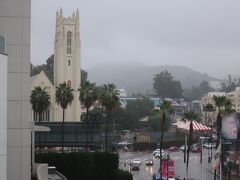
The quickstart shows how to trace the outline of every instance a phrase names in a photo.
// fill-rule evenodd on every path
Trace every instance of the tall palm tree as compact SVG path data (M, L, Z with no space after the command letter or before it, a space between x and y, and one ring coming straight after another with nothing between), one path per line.
M183 121L188 120L190 121L189 128L188 144L187 151L187 157L186 172L186 176L187 176L186 178L188 179L188 172L189 162L189 158L190 148L192 144L193 132L193 120L198 120L198 118L197 113L196 115L194 111L191 111L184 113Z
M203 107L203 111L207 113L207 112L211 112L215 111L215 109L213 105L209 103Z
M46 110L47 110L50 104L50 97L48 93L46 92L46 88L43 88L43 89L39 86L37 87L35 87L31 92L30 99L31 105L32 103L32 108L34 112L38 113L39 119L39 121L42 121L42 113Z
M160 147L160 175L162 171L162 166L161 168L162 162L162 155L163 143L164 133L164 129L167 117L166 119L166 113L169 112L170 108L171 110L171 102L166 100L164 100L162 104L160 106L160 111L162 111L162 121L161 132Z
M227 99L226 96L215 96L213 97L216 107L218 108L217 121L217 139L216 148L217 148L220 142L221 134L222 123L221 108L225 106L226 104Z
M209 103L203 107L203 111L207 113L210 112L214 112L215 110L214 106L211 104ZM208 161L210 164L212 157L212 141L213 127L213 120L211 117L211 142L210 140L211 144L211 156L208 155ZM209 154L209 151L208 152Z
M232 103L230 99L226 99L224 106L224 113L227 114L234 112L236 111L232 109Z
M227 114L234 112L235 110L232 109L232 104L230 100L225 96L214 96L214 100L215 104L218 109L217 120L217 137L216 150L220 144L221 135L222 123L222 115L221 115L222 113ZM216 169L214 172L214 180L216 179ZM224 108L224 109L221 108L225 107Z
M110 118L110 113L112 109L120 104L119 93L119 91L114 84L104 84L104 85L101 91L100 90L100 94L99 98L101 103L105 108L108 113L106 125L105 143L105 152L107 152L108 142L108 129Z
M86 116L85 125L86 123L85 130L85 134L86 138L85 143L85 149L87 152L88 140L88 126L87 128L89 117L89 109L97 99L98 97L95 83L91 83L88 81L86 81L78 90L80 94L79 95L79 99L84 106L85 106L86 110ZM92 131L92 135L93 137L93 133ZM92 140L93 142L93 139Z
M63 153L64 143L64 130L65 114L65 110L70 103L71 105L71 101L72 102L74 98L73 93L74 90L64 82L65 83L58 84L60 85L56 87L56 92L55 96L57 104L60 105L63 110L63 114L62 129L62 151Z
M42 113L47 110L50 105L50 97L48 93L46 92L46 88L43 88L43 89L39 86L37 87L35 87L31 92L30 99L30 103L31 101L33 111L38 114L39 118L39 121L42 121ZM39 145L41 142L41 134L39 137ZM41 147L39 147L39 153L41 153Z

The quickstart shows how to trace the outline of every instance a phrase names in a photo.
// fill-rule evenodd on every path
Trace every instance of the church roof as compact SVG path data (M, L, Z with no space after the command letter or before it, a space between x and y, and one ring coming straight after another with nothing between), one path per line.
M44 72L45 71L41 71L39 74L35 75L30 78L31 87L34 86L34 83L37 82L38 79L42 80L40 81L45 81L49 86L53 87L53 85Z
M35 75L30 77L30 84L32 85L35 80L38 76L39 74Z

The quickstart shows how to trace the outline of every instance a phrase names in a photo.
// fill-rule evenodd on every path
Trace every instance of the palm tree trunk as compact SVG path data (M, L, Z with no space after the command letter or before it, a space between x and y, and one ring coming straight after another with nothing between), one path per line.
M164 131L164 127L166 119L166 115L164 110L163 112L163 117L162 122L161 133L160 148L160 174L162 177L162 153L163 145Z
M105 140L105 152L109 151L108 150L108 128L110 117L110 112L108 109L108 116L106 125L106 129Z
M65 120L64 122L65 116L65 110L63 107L63 116L62 129L62 154L64 151L64 124Z
M220 142L221 131L222 125L222 118L220 112L219 112L217 116L217 139L216 148L217 148Z
M91 122L91 146L93 149L94 145L94 130L93 132L94 126L94 120L96 119L92 119Z
M189 137L188 145L187 154L187 168L186 173L187 171L186 177L187 175L186 179L188 179L188 173L189 161L189 157L190 149L192 141L193 127L192 121L190 122Z
M41 131L39 134L39 154L41 154ZM41 122L41 113L38 112L39 118L39 122Z
M220 144L221 133L222 123L222 119L220 111L220 107L219 106L219 111L217 117L217 135L216 150ZM217 174L215 169L214 174L214 180L216 180L216 176Z
M85 125L85 150L87 153L88 149L88 125L89 113L89 109L87 108L86 116Z

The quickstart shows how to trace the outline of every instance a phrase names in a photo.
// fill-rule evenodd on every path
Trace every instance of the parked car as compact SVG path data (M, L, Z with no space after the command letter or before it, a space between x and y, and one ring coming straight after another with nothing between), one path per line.
M183 145L179 147L179 151L180 150L184 152L185 145ZM189 146L186 146L186 151L188 147Z
M153 159L150 159L146 160L146 166L153 166L154 163Z
M155 149L153 152L153 156L157 155L155 154L160 154L160 149ZM162 148L162 153L163 155L164 151Z
M212 143L205 143L204 145L203 143L203 148L210 149L211 147L214 148L216 147L216 144L214 143L210 144Z
M141 163L141 160L139 159L134 159L133 161L132 159L132 164L138 164L140 167Z
M178 147L174 146L173 146L169 148L168 151L173 152L178 151Z
M167 159L167 154L166 153L162 153L162 159ZM155 158L160 159L160 153L157 153L155 156Z

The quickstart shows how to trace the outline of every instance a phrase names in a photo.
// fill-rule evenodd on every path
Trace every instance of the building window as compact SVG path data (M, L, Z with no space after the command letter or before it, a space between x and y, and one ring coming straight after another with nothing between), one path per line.
M33 118L34 116L33 121L37 121L37 117L38 119L37 114L34 110L33 113L33 115L34 113Z
M69 59L68 61L68 66L70 66L71 65L71 61Z
M72 38L72 34L69 30L69 32L67 32L67 54L71 54Z
M0 35L0 52L5 53L5 38L4 37Z

